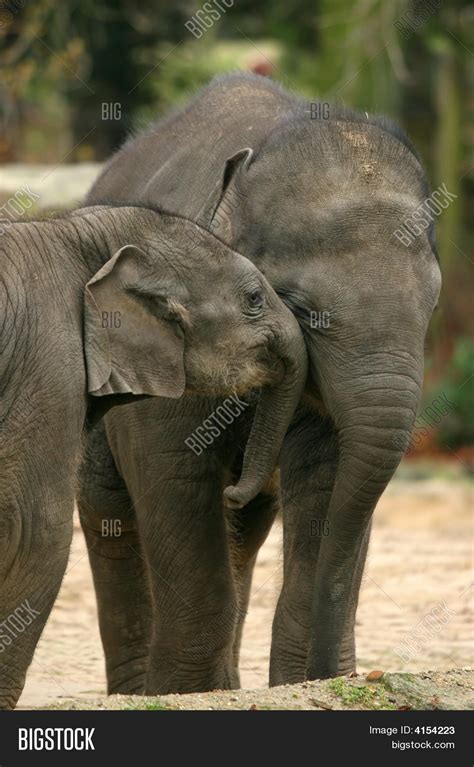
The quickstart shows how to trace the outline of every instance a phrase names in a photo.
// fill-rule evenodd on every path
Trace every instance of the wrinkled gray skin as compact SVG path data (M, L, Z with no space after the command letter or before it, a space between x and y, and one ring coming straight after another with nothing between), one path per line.
M298 324L252 263L185 219L136 208L91 208L62 219L13 225L0 239L1 336L0 375L1 388L0 495L0 708L13 708L23 688L25 674L59 588L66 565L71 537L76 470L86 427L112 407L145 395L164 397L170 402L186 393L245 392L264 383L248 449L264 457L256 471L244 473L234 492L246 501L257 494L273 468L285 432L303 390L307 372L305 346ZM258 440L272 428L275 442L267 453ZM190 255L189 238L198 236L200 240ZM148 478L145 462L142 466L144 487Z
M331 108L329 120L310 120L310 107L262 77L236 74L216 80L186 107L128 143L112 158L90 193L88 201L157 203L201 222L256 264L297 318L304 333L310 361L310 377L304 398L286 436L280 460L284 524L284 580L273 625L270 683L281 684L351 672L355 667L354 622L373 509L398 465L418 407L422 381L424 337L441 288L432 228L406 248L392 234L429 193L423 167L401 131L390 121ZM221 447L197 457L182 450L182 442L214 404L197 411L190 402L170 403L155 401L118 410L106 418L114 457L120 444L120 465L114 464L104 436L97 435L89 450L90 478L83 492L82 519L91 546L102 518L122 511L136 556L121 543L104 541L91 557L98 591L110 691L141 691L148 661L147 692L189 691L237 684L238 649L254 560L277 512L279 492L276 482L240 512L227 536L221 504L221 490L238 462L238 446L245 441L247 422L239 419ZM149 593L145 581L134 518L129 514L129 472L133 479L133 498L145 493L136 506L148 561L153 563ZM311 328L311 312L329 312L329 327ZM146 460L151 482L143 483L134 465ZM127 450L134 428L141 437ZM236 543L232 569L229 551ZM184 541L180 533L183 525L189 534ZM149 599L155 616L151 626Z

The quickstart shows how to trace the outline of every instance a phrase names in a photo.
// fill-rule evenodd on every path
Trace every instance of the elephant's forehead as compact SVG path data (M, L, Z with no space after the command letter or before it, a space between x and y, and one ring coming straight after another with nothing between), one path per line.
M368 195L334 196L326 201L325 205L316 207L307 218L305 224L307 228L314 228L328 235L336 234L340 236L346 233L353 237L359 237L369 247L371 243L370 232L378 234L382 239L391 239L395 227L416 211L420 204L419 200L413 195L384 190L376 194Z
M260 198L272 199L277 205L282 193L286 202L296 201L300 206L323 205L334 196L345 198L360 198L381 194L388 196L393 192L399 192L422 199L426 194L426 177L418 160L406 146L394 137L377 127L335 120L326 124L308 125L296 135L290 135L284 153L279 145L268 147L250 168L250 178L262 191Z
M295 171L268 191L262 185L249 201L246 211L246 217L256 227L267 233L271 228L280 238L283 230L284 239L302 237L306 239L308 232L337 230L360 229L365 225L378 226L383 229L412 214L425 199L421 190L407 183L397 183L396 178L390 179L385 170L382 178L375 164L367 162L360 173L348 180L349 172L340 168L318 176L306 169L300 172ZM372 175L378 175L377 179L372 183Z
M312 257L317 252L326 253L341 252L362 248L368 250L375 248L379 251L383 247L392 248L396 243L395 232L405 219L415 212L420 204L414 196L395 192L388 194L382 193L367 196L343 195L327 197L323 204L303 204L296 209L290 200L283 209L269 211L266 217L262 217L258 223L262 248L279 251L283 249L289 254L293 253L299 257L305 253ZM414 251L426 246L426 234L413 245Z

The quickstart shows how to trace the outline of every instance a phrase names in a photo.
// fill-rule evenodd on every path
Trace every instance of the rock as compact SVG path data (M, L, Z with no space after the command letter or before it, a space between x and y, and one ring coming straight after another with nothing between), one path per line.
M448 672L433 672L428 675L404 673L388 673L384 675L383 683L386 689L396 694L399 699L402 695L405 699L405 703L418 710L472 710L474 706L474 695L472 673L468 672L463 672L463 682L460 688L457 682L457 672L452 671Z
M382 670L373 670L367 674L366 679L367 681L371 682L380 680L383 677L384 673Z

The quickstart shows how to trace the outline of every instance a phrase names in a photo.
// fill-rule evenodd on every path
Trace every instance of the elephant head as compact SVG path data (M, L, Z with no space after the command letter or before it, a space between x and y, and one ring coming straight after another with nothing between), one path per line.
M202 216L212 232L246 255L257 265L300 323L308 351L310 370L305 396L307 404L330 414L339 436L339 465L328 512L329 535L322 540L313 595L310 650L307 672L309 679L337 674L342 635L349 616L352 581L358 554L375 506L400 461L416 415L422 385L424 341L429 319L439 297L440 279L432 224L414 238L396 236L402 224L430 194L421 164L405 138L389 125L355 121L341 116L330 121L291 120L254 152L246 147L227 161L221 182L215 187Z
M125 245L87 283L85 295L85 349L89 393L93 399L102 398L105 408L137 396L181 397L184 393L209 395L244 394L257 387L262 387L253 426L244 457L242 476L237 486L228 488L225 494L227 505L242 506L257 495L277 461L282 441L304 388L307 372L307 354L301 331L296 320L255 266L246 258L234 252L208 233L186 219L159 214L159 233L157 214L144 210L140 242L145 246Z

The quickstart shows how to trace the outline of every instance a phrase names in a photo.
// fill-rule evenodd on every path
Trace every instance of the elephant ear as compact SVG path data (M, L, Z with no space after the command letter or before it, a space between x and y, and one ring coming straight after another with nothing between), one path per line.
M232 220L234 211L240 207L245 196L238 181L248 168L253 158L253 150L248 147L240 150L226 160L222 174L213 189L198 217L197 221L202 227L207 229L226 243L231 244L233 237Z
M96 398L106 395L130 395L122 399L127 402L131 395L146 395L178 398L185 392L184 341L182 329L171 317L169 307L169 289L160 285L155 264L150 264L144 252L132 245L125 245L88 282L85 289L84 339L88 393Z

